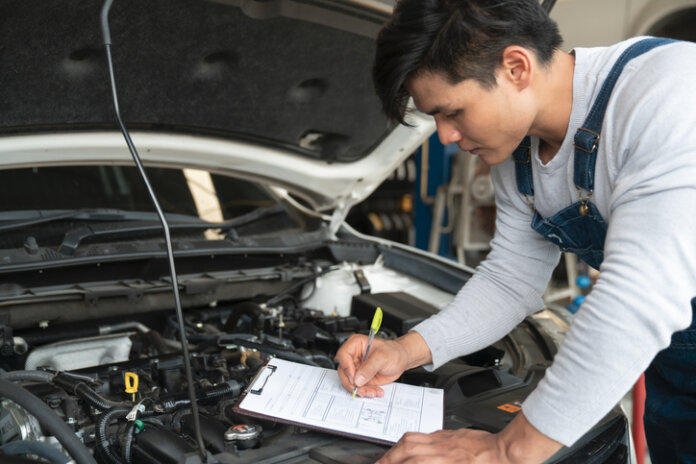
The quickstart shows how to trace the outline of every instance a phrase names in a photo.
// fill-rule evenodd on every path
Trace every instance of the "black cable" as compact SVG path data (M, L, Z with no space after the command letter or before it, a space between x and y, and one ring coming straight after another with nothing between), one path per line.
M311 360L307 359L301 355L292 351L288 351L272 347L233 336L222 335L218 340L218 345L220 346L235 345L242 346L273 355L281 359L317 367L321 367L319 364Z
M301 287L307 283L315 280L319 277L333 270L339 269L337 266L329 266L312 275L290 285L281 291L273 297L266 301L266 306L272 306L283 300L285 296L290 293Z
M130 411L129 409L111 409L98 417L95 428L96 432L96 446L99 453L109 464L124 464L120 457L113 451L107 434L109 423L114 416L121 416L125 417Z
M97 464L90 452L74 433L51 408L40 399L27 390L7 380L0 379L0 396L4 397L13 401L35 417L48 433L56 438L78 464Z
M184 325L183 311L181 305L169 227L134 145L120 115L113 63L111 53L111 38L108 20L109 13L113 0L105 0L101 13L101 25L108 65L115 114L119 125L137 168L146 186L163 228L169 264L177 317L179 323L179 327L185 373L188 385L188 391L191 404L195 436L199 449L200 454L204 462L207 460L206 451L201 432L200 419L197 405L195 399L195 392Z
M310 293L302 298L301 299L300 301L303 302L309 300L316 292L317 287L316 282L316 278L312 283L312 288Z
M205 389L197 396L197 400L203 403L229 396L237 397L241 393L242 385L238 382L234 380L229 380L227 382ZM177 409L190 405L190 400L187 398L182 398L178 395L174 395L168 398L163 398L157 406L166 412L171 412Z
M135 429L135 421L131 421L128 425L126 431L126 435L123 447L123 458L126 464L132 464L132 446L134 441Z

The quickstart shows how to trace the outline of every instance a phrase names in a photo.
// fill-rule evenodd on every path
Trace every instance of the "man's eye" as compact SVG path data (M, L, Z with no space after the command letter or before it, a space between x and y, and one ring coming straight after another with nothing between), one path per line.
M457 110L447 114L446 117L449 118L453 118L457 117L460 113L460 110Z

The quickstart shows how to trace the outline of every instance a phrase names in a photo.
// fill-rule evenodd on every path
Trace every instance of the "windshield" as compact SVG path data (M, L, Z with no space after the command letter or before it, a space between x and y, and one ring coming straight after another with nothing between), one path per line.
M115 210L125 212L155 212L146 188L135 167L111 166L75 166L69 167L50 167L0 170L0 205L0 223L19 221L27 213L38 211L44 216L50 216L52 211L87 210ZM240 234L255 234L299 227L298 223L270 190L261 184L241 179L193 169L148 168L147 173L164 212L173 222L188 217L214 223L219 223L238 218L258 210L269 210L278 214L260 215L260 224L253 223L235 231ZM59 221L27 227L5 235L0 241L5 248L17 246L17 241L28 235L59 243L65 232L83 222L81 218L67 218ZM157 220L153 213L152 220Z
M0 202L2 211L45 210L61 210L85 208L104 209L116 209L128 211L155 211L145 186L135 167L109 166L82 166L78 167L53 167L6 170L0 171ZM271 207L279 202L269 191L258 184L241 179L213 174L206 171L187 169L147 168L147 173L163 209L167 213L192 215L214 222L232 219L260 207Z

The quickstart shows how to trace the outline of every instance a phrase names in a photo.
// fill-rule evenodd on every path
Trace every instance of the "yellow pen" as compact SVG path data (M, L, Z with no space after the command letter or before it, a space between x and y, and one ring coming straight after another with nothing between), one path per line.
M369 333L367 349L366 350L362 360L363 364L365 362L368 356L375 336L379 329L381 325L383 314L381 307L377 307L374 314ZM355 398L357 392L358 386L356 385L352 393L352 398Z

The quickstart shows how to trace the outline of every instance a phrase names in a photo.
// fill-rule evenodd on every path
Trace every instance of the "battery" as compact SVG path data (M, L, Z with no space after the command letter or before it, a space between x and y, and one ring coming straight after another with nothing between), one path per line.
M351 314L361 320L371 321L376 308L381 307L383 314L383 318L381 327L389 329L401 336L406 333L420 322L439 311L437 308L409 294L402 292L387 292L383 293L362 294L352 297Z

